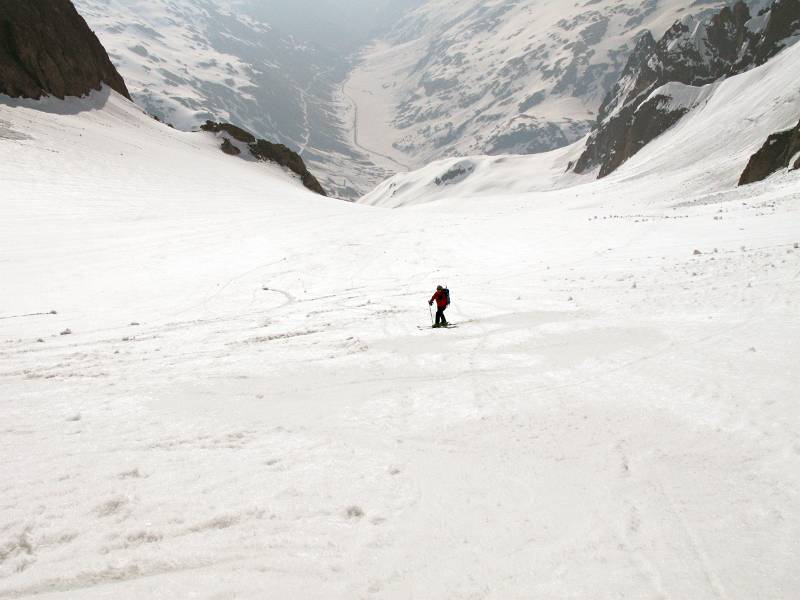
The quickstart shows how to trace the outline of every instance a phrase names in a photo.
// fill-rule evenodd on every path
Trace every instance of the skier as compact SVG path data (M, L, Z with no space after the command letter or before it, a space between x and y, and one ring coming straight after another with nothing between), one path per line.
M446 290L442 285L437 286L437 290L429 301L429 306L432 306L435 301L437 305L437 310L434 327L447 327L448 323L445 317L444 312L450 303L449 298L449 290Z

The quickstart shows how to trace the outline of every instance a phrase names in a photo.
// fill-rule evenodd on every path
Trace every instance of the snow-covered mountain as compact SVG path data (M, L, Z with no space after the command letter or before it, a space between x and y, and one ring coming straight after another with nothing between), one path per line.
M558 0L519 2L515 0L430 0L404 18L395 29L363 54L345 89L360 113L358 137L361 146L371 149L376 156L387 156L397 163L416 167L443 156L541 152L568 145L589 133L606 95L616 83L638 39L648 31L658 39L678 18L705 18L729 3L725 1L686 2L682 0L603 0L569 3ZM755 14L765 4L763 0L753 1Z
M336 105L339 84L349 69L348 54L362 43L391 16L417 0L370 2L363 0L348 3L348 9L337 8L337 3L316 0L295 2L288 7L258 0L76 0L77 8L95 30L127 82L135 100L149 112L183 130L195 129L207 120L231 122L265 138L282 143L299 152L314 171L320 173L323 186L339 196L354 197L371 186L383 174L347 142L349 125L339 120Z
M687 17L673 25L657 43L648 31L639 40L618 82L606 97L585 150L575 164L575 171L581 173L597 168L601 177L611 173L648 143L663 133L708 98L709 90L704 87L762 64L800 39L800 0L781 0L765 2L755 14L742 0L726 8L706 19Z
M182 129L194 129L207 119L230 122L297 151L331 194L353 200L396 172L412 169L444 156L539 152L565 146L586 135L603 112L603 100L618 80L634 49L645 39L658 39L679 19L700 22L727 4L727 0L686 3L675 0L605 0L568 6L557 0L521 3L510 0L415 0L345 3L305 0L291 4L250 0L77 0L77 5L109 49L138 102L150 112ZM364 52L353 70L351 56L377 35L381 37ZM750 11L757 16L769 4L768 0L750 0Z
M702 87L676 83L666 85L660 94L669 94L674 107L680 101L692 108L684 111L675 125L659 135L608 177L605 190L621 189L625 183L648 179L659 182L655 195L677 203L717 191L735 189L752 156L775 131L792 129L800 116L800 80L795 72L800 60L800 44L795 44L762 66ZM581 140L568 147L532 156L484 156L444 159L413 172L399 174L383 183L362 199L362 203L393 208L429 202L455 196L470 197L502 194L510 190L520 194L562 189L583 188L592 176L575 174L568 169L586 150L585 142ZM786 143L771 142L782 154L776 158L785 164L784 173L793 168L799 149L792 130L785 135ZM800 186L800 172L796 172L795 180ZM643 200L641 190L637 200Z

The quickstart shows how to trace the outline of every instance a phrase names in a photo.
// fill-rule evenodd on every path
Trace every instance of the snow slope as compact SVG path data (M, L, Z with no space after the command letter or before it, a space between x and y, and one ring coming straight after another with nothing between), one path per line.
M439 201L396 211L319 199L276 170L223 155L212 136L182 133L158 124L115 95L88 100L15 106L0 98L0 457L0 598L119 600L150 598L252 599L547 598L791 599L799 588L800 409L797 404L800 296L800 183L795 172L734 191L717 159L691 166L685 180L698 188L681 194L648 165L685 159L676 148L648 149L608 180L524 193L476 186ZM439 281L450 284L454 330L430 331L426 301ZM775 95L765 105L782 111Z
M658 39L677 19L707 16L730 2L710 0L690 3L678 0L603 0L569 3L558 0L519 2L515 0L429 0L398 23L394 30L363 52L343 91L360 116L356 140L363 150L372 151L374 162L390 168L398 164L418 168L444 156L544 152L569 145L587 134L605 96L615 84L639 35L649 29ZM765 0L749 1L755 15L765 4Z
M800 85L795 72L800 56L800 46L796 45L785 50L763 66L720 82L699 87L670 83L655 90L651 97L663 97L664 110L687 109L689 113L676 125L650 143L609 178L608 188L613 189L630 180L659 180L658 187L646 187L636 195L638 199L652 198L657 203L735 188L750 157L764 142L770 133L792 127L800 113ZM361 199L361 203L394 208L446 198L485 195L491 193L544 191L584 184L595 175L580 177L569 171L567 166L579 156L585 146L583 139L568 147L533 156L467 157L437 161L417 171L395 175Z

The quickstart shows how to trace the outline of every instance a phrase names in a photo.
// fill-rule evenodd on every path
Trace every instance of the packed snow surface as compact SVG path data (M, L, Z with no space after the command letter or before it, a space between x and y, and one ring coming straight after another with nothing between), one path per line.
M581 178L557 189L489 186L484 193L458 173L440 200L396 210L343 203L311 195L280 170L221 154L213 136L171 131L112 93L81 100L27 104L0 100L0 415L0 598L75 599L430 599L793 598L800 586L800 419L798 357L800 334L800 177L784 172L761 184L735 189L716 159L706 163L665 145L639 155L614 179ZM456 329L431 330L427 301L437 283L449 284L454 302L447 314ZM687 165L683 190L649 171L657 151ZM565 166L549 155L550 167L531 162L532 171L555 182ZM766 121L739 132L757 148L770 132ZM679 140L704 139L689 124ZM508 175L520 180L526 168L521 161ZM777 107L778 83L764 100Z

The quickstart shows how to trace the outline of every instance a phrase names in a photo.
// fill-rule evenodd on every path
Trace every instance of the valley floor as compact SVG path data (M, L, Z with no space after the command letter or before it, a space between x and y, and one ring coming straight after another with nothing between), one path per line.
M800 587L800 422L798 354L800 347L800 193L796 173L745 188L695 196L658 194L651 179L515 195L457 198L393 211L312 197L277 171L220 154L211 137L169 131L113 97L104 108L85 106L71 115L0 106L0 173L4 188L0 212L0 456L0 599L282 598L471 599L791 599ZM431 331L427 301L438 282L451 286L453 330Z
M360 57L361 61L342 84L341 95L345 110L340 109L348 127L352 145L367 156L376 166L376 171L383 170L387 173L402 173L424 165L426 161L420 156L412 157L392 146L397 135L394 124L396 104L398 100L394 97L397 73L405 69L410 69L415 55L412 51L407 52L399 62L377 60L377 65L367 65L371 57L383 57L390 53L388 45L377 42L370 50L368 57ZM382 180L373 181L373 187L379 184Z

